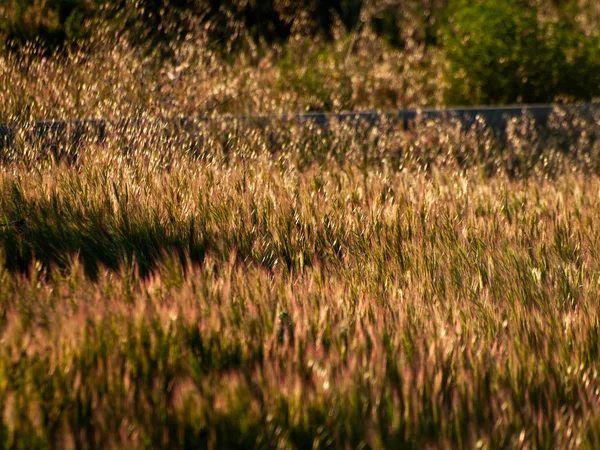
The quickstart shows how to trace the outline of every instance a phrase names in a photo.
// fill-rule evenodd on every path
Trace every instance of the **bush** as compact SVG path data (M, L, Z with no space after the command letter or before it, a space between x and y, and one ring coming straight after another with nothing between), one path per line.
M33 0L4 0L0 6L0 43L15 46L22 43L34 41L46 48L54 48L68 41L74 41L86 36L85 20L93 17L100 11L102 0L60 0L44 2Z
M234 40L241 29L245 36L268 42L285 41L291 34L296 20L309 35L320 35L330 38L332 25L337 17L348 31L358 24L364 0L313 0L303 3L269 0L254 2L243 0L121 0L112 2L104 0L7 0L0 3L0 43L10 42L16 47L23 43L34 41L47 49L53 49L87 36L86 20L99 19L105 24L114 23L131 32L136 44L147 43L153 44L168 43L175 38L182 37L199 25L206 26L216 43Z
M549 102L558 97L574 100L588 100L600 94L600 57L598 38L588 38L569 22L540 23L537 10L517 0L479 0L473 3L462 0L455 0L448 6L449 25L441 30L441 39L448 63L447 80L449 84L445 97L446 104L504 104L518 102Z
M80 43L93 36L95 32L112 28L117 32L127 31L134 46L147 43L151 45L168 41L184 31L183 20L189 20L194 23L193 18L201 15L205 8L200 3L196 9L192 8L198 3L194 0L121 0L112 2L105 0L6 0L0 7L0 43L6 44L9 49L20 50L24 44L34 42L38 49L50 52L68 45Z
M347 73L342 54L329 46L319 45L315 49L306 44L287 49L279 63L279 72L280 76L277 80L277 88L283 92L288 91L292 92L300 98L304 98L307 102L305 109L309 111L338 111L352 109L352 81L350 75Z
M395 48L404 47L406 37L431 45L436 43L435 19L445 7L448 0L432 0L430 4L424 5L417 1L390 0L381 4L355 0L310 0L306 2L291 2L287 0L265 0L257 1L235 0L47 0L0 0L0 43L12 42L13 49L26 42L36 41L38 45L47 49L57 48L89 36L93 27L85 25L93 19L99 22L93 26L114 26L120 31L127 30L135 45L146 43L150 45L167 44L200 27L208 31L213 43L227 47L238 46L240 38L250 38L256 42L285 43L292 34L299 32L304 35L332 40L334 25L340 23L347 32L356 31L366 25Z

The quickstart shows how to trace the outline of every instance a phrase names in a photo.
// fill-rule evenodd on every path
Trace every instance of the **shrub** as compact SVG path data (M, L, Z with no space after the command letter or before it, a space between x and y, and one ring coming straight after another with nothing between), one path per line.
M287 50L285 55L279 62L280 76L277 81L277 88L283 91L290 91L300 98L305 98L307 102L305 109L311 111L352 109L352 79L346 72L342 55L331 48L326 46L318 46L312 49L307 43L303 44Z
M516 102L551 102L558 96L570 99L589 99L600 94L600 54L598 50L598 39L587 37L572 24L565 21L543 24L538 18L537 9L525 5L518 0L479 0L473 3L462 0L454 0L448 8L449 24L441 30L441 39L448 63L447 79L449 86L445 95L447 104L504 104Z
M47 48L53 48L67 41L79 39L86 35L85 20L93 17L100 10L101 0L65 0L45 2L33 0L5 0L0 7L0 42L9 42L13 45L30 41L35 41Z
M448 0L434 0L426 6L415 0L408 1L392 0L380 3L361 0L312 0L305 2L291 2L287 0L267 0L257 1L237 0L120 0L116 1L98 0L7 0L0 3L0 43L12 42L14 48L25 42L35 41L45 49L53 49L89 36L92 27L85 24L92 20L99 20L95 27L117 26L119 32L126 29L135 44L170 44L174 39L182 38L199 27L208 30L214 44L225 44L225 48L240 47L240 38L272 44L286 42L292 34L299 32L304 35L333 39L335 24L340 23L346 31L357 31L366 24L379 36L396 48L404 47L407 36L428 44L435 44L435 19Z
M115 22L121 27L130 31L136 43L168 43L175 38L181 37L201 24L211 30L214 43L226 43L237 38L240 33L257 41L262 39L268 42L285 41L291 33L296 20L306 33L331 38L331 27L337 17L348 31L358 24L363 0L313 0L304 4L274 0L251 2L243 0L121 0L114 2L103 0L5 0L0 7L0 42L11 42L17 47L20 43L35 41L47 49L52 49L77 40L88 35L85 20L100 19L104 25Z

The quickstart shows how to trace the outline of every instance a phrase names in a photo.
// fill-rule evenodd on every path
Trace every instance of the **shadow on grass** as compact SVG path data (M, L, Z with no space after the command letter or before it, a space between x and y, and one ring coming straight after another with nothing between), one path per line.
M268 230L262 230L260 234L252 236L239 229L215 226L206 226L202 217L174 220L162 217L153 208L142 208L134 213L125 211L113 214L112 205L88 206L75 205L56 194L35 203L25 198L18 187L3 185L0 206L5 211L9 211L3 221L25 218L24 228L0 227L0 250L3 255L5 268L14 273L28 273L32 262L39 262L46 270L53 267L64 269L70 266L74 257L80 261L87 277L96 280L101 266L117 271L125 267L136 267L140 277L144 278L151 274L160 264L169 260L178 259L183 270L187 270L189 265L202 264L208 254L218 260L229 260L234 253L239 262L259 265L270 271L280 267L285 271L296 271L311 263L315 257L322 259L332 257L327 250L329 242L325 238L318 240L317 248L295 249L289 237L278 243L274 241ZM255 243L256 239L269 244L257 252ZM341 239L336 235L333 239Z
M111 217L104 211L88 211L84 214L79 210L70 210L64 205L59 205L55 197L36 204L27 202L13 189L12 215L25 218L25 225L22 230L15 227L0 227L0 245L4 258L4 264L8 271L26 273L33 262L38 261L44 267L67 268L75 255L80 260L88 277L96 279L101 266L116 270L134 261L142 278L148 276L167 255L178 255L184 267L186 262L201 263L210 244L206 240L206 236L198 231L193 219L186 223L174 225L166 225L150 211L139 217L115 216Z

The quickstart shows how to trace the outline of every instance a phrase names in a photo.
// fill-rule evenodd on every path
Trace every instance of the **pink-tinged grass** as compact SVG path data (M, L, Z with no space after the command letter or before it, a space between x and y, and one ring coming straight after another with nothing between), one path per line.
M558 110L543 133L527 118L510 122L505 139L497 139L479 120L469 130L454 122L421 122L409 130L384 121L374 130L338 122L326 130L308 124L278 123L262 126L217 118L184 131L156 120L181 114L281 112L329 105L334 109L379 107L381 98L395 99L385 107L436 104L441 95L437 57L414 47L412 55L391 51L367 34L357 41L339 39L326 52L319 42L292 41L290 49L273 50L260 62L245 54L227 66L196 36L175 51L173 67L161 66L123 42L97 41L95 57L77 52L43 61L36 52L0 58L0 120L88 117L138 120L110 133L102 145L88 135L70 144L54 139L32 139L22 130L12 145L1 149L0 211L6 222L24 217L25 228L0 228L0 447L119 448L160 447L179 448L595 448L599 446L599 298L600 154L598 118L571 117ZM319 85L293 58L310 53ZM335 82L335 73L351 83Z
M597 226L600 214L600 180L589 158L597 144L583 143L566 153L548 136L536 164L515 165L521 152L536 151L522 142L526 135L510 136L504 148L481 130L461 131L451 124L428 124L409 133L390 128L376 141L344 125L315 139L309 128L236 131L226 151L209 129L206 143L192 155L188 148L149 134L122 147L115 140L102 147L83 145L72 162L35 157L22 162L6 161L0 180L0 206L8 218L27 217L23 232L8 228L0 231L3 259L0 275L0 430L3 446L256 448L595 447L597 443L599 322Z

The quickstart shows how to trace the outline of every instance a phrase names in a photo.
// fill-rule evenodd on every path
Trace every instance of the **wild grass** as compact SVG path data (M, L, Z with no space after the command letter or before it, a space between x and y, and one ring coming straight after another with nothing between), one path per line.
M193 139L172 136L149 125L122 131L102 145L83 141L75 147L44 154L44 143L22 143L6 150L0 181L0 209L8 220L26 217L26 229L0 228L3 261L0 270L0 437L3 447L116 448L146 447L191 448L596 448L599 444L599 248L600 186L595 123L555 117L556 125L569 140L559 140L557 132L540 136L527 120L512 123L504 143L477 126L467 131L452 123L425 123L408 132L389 124L375 131L340 124L327 131L297 124L280 124L260 128L215 121Z
M334 42L302 37L301 33L284 46L259 47L249 41L245 52L226 54L199 30L169 47L170 57L165 59L157 48L133 47L125 35L114 37L115 30L101 28L78 48L59 51L48 57L35 46L24 47L19 53L0 53L0 84L3 88L0 105L0 121L97 118L115 120L148 117L164 118L210 116L214 114L267 114L315 110L390 109L407 107L439 105L443 103L442 53L438 50L428 50L413 42L406 52L392 48L369 31L354 35L337 30Z
M70 50L47 58L34 49L0 55L0 121L102 117L116 122L103 143L86 134L73 141L31 135L25 125L0 153L0 213L4 222L25 218L25 228L0 227L0 447L23 448L596 448L600 445L599 306L600 145L598 117L575 117L558 110L544 132L526 118L509 122L506 136L497 139L479 120L470 129L453 122L422 122L408 130L385 120L374 129L339 123L327 129L291 122L255 124L218 114L271 113L326 108L333 110L436 105L443 99L442 56L410 41L404 51L392 50L367 31L360 35L338 34L332 44L293 37L283 48L250 48L223 61L201 35L193 35L172 50L172 60L163 61L121 39L106 38L99 29L84 51ZM164 120L208 115L211 119L178 127Z

